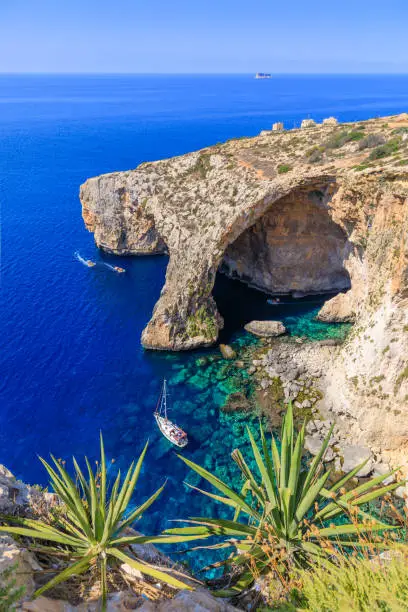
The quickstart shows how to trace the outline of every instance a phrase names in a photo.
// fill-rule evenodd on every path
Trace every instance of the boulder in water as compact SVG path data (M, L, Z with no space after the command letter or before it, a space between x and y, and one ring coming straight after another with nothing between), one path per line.
M282 322L278 321L252 321L245 325L245 330L254 335L260 337L276 337L282 335L286 333L286 329Z

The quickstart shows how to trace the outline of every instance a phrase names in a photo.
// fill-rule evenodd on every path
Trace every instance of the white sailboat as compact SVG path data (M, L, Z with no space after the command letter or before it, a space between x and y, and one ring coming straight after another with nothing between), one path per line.
M164 379L161 392L154 414L156 421L161 432L167 440L168 440L173 444L181 448L185 447L188 443L187 433L167 418L167 395L166 380Z

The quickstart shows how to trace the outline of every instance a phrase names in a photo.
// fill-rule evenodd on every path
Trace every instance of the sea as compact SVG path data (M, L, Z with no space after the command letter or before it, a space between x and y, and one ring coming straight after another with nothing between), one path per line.
M0 404L0 461L25 482L47 486L47 478L38 458L53 455L70 463L71 456L98 459L99 431L103 434L112 478L118 468L125 469L149 440L149 448L133 503L140 503L166 480L163 494L136 527L152 535L189 516L228 516L227 510L184 484L204 485L177 456L173 447L159 433L152 416L164 377L168 380L171 417L188 432L190 442L182 454L239 488L242 481L229 455L236 446L249 453L246 427L258 431L258 414L226 413L221 409L230 393L249 389L251 383L246 370L220 358L219 347L183 354L145 351L140 344L140 335L149 318L164 281L168 259L164 256L114 257L99 251L83 224L78 193L80 184L89 177L108 172L132 169L142 162L171 157L240 136L252 136L282 120L287 128L299 126L302 119L335 116L340 122L408 112L408 76L277 76L269 80L256 80L249 75L0 75L0 191L1 213ZM242 329L250 319L281 318L292 336L305 336L311 340L345 336L347 328L315 322L314 316L327 295L288 301L272 307L264 294L219 275L214 292L220 310L227 322L221 338L241 352L257 341ZM214 553L177 551L178 558L195 566L214 559ZM127 269L125 274L116 274L111 267L117 265ZM83 258L97 262L92 269L83 264Z

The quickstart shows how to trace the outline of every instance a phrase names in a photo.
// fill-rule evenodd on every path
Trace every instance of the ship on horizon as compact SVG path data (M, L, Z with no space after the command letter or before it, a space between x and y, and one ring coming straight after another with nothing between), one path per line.
M272 77L273 76L269 73L259 72L257 72L255 76L255 79L271 79Z

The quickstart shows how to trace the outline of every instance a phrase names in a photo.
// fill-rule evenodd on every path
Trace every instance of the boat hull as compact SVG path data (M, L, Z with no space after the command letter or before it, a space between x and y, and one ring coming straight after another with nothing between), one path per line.
M166 439L170 442L176 446L180 448L184 448L188 443L187 436L183 439L179 439L175 434L177 432L182 432L182 430L168 419L165 418L156 413L155 412L154 416L161 432Z

